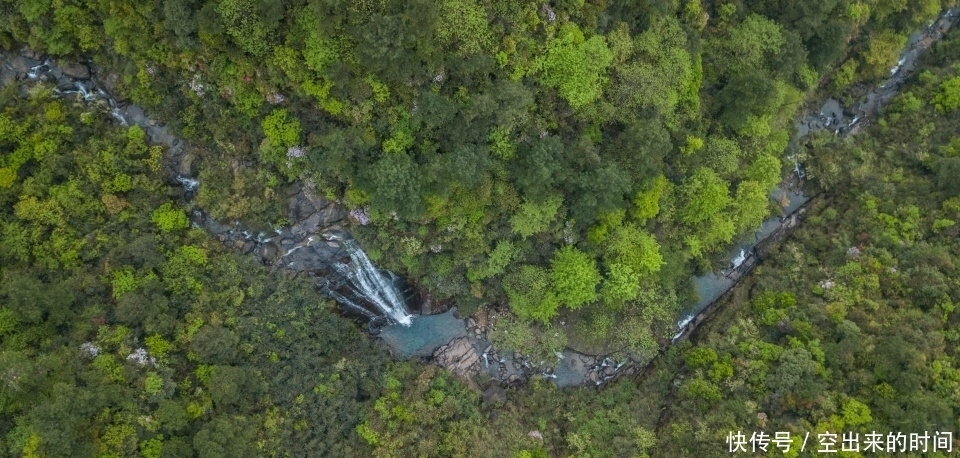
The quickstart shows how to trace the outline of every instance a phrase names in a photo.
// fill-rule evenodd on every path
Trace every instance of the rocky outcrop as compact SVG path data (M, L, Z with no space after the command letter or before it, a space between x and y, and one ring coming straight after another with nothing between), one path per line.
M480 358L470 341L465 337L461 337L453 340L447 344L437 349L434 353L434 361L440 366L450 370L453 374L462 379L467 380L478 374L480 370Z
M83 63L64 62L60 66L63 76L77 80L85 80L91 78L91 72L89 67Z
M494 406L502 404L506 402L507 396L506 390L497 383L492 384L483 392L482 397L484 404Z

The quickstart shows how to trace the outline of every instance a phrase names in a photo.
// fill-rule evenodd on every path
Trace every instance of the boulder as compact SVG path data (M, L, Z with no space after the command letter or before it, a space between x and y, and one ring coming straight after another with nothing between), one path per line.
M315 207L312 202L304 197L302 193L298 193L288 199L287 207L288 211L288 219L295 221L300 221L317 212L321 207Z
M25 75L30 69L40 64L41 62L37 60L25 57L21 57L17 56L10 59L9 63L17 73L21 75Z
M101 87L111 94L116 93L116 88L119 82L119 75L112 73L111 73L100 76L94 80L99 84L97 85ZM119 101L123 98L120 97L114 97Z
M474 348L466 337L460 337L437 349L434 353L434 359L437 364L449 370L456 376L465 380L469 380L474 376L478 374L480 369L479 356Z
M39 60L41 56L39 53L26 46L24 46L19 53L20 55L30 59Z
M0 87L4 87L15 82L17 76L15 72L4 67L0 67Z
M314 214L299 222L291 227L291 233L297 237L304 238L307 236L319 232L321 219L320 214Z
M490 405L494 405L501 404L506 402L506 390L497 384L493 384L483 392L482 396L484 404Z
M189 177L193 177L197 175L197 171L193 168L195 156L190 153L186 153L181 156L178 166L178 174Z
M333 223L343 220L347 213L338 205L331 203L318 212L320 219L320 225L325 227L330 225Z
M276 246L272 244L263 244L258 251L257 255L263 259L263 260L272 262L278 254L278 250Z
M89 79L91 75L90 69L85 64L79 63L61 63L60 68L64 75L76 79L83 79L81 80Z

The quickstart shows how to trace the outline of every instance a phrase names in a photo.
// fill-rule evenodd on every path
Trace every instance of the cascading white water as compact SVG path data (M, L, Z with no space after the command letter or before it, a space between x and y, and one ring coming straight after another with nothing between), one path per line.
M746 253L744 249L741 249L738 255L731 261L731 265L734 270L740 267L746 259Z
M200 184L199 180L188 177L182 175L178 175L175 179L179 183L181 184L185 191L194 191L198 188Z
M353 240L330 234L329 238L340 242L350 258L350 263L337 263L332 266L336 271L348 279L350 288L355 294L374 304L385 317L392 322L406 326L410 326L413 317L406 308L404 299L391 279L382 274L375 267L366 255L356 244Z

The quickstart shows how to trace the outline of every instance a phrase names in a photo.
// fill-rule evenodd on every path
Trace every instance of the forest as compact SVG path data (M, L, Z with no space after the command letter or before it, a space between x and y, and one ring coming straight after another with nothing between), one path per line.
M960 433L960 370L956 305L960 300L960 37L955 30L931 47L891 103L855 137L822 132L792 143L798 118L832 96L849 108L890 75L910 37L955 3L950 0L558 0L547 2L488 0L246 1L0 0L0 53L85 62L116 98L141 107L188 144L201 185L190 202L164 172L168 148L151 142L143 128L115 123L107 108L61 92L47 82L0 81L0 457L490 456L494 457L727 456L730 432L785 432L794 448L753 454L796 457L806 434ZM267 232L287 224L284 197L289 186L307 181L351 213L347 228L375 263L404 277L421 295L467 316L494 309L506 317L496 344L546 355L558 346L628 358L645 369L601 388L560 389L544 379L511 386L496 400L429 362L396 359L301 276L261 265L190 222L193 208ZM770 193L795 170L786 153L803 161L806 191L813 196L801 227L772 248L690 339L670 345L680 311L697 298L690 276L727 267L729 248L755 234L761 222L784 211Z

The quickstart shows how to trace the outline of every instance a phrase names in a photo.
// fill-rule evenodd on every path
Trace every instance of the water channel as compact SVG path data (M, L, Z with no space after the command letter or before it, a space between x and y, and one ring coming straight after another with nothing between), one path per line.
M377 323L380 338L399 358L433 358L440 362L450 360L458 368L466 367L496 380L511 383L538 376L551 379L559 386L598 385L639 368L636 362L579 353L569 348L556 351L558 363L550 364L495 348L486 339L486 327L472 318L459 319L455 308L440 314L412 316L406 304L410 298L402 292L402 283L390 273L376 269L344 230L347 214L338 204L319 197L309 181L292 187L288 193L289 227L277 228L274 234L253 233L238 222L226 224L212 219L200 209L193 209L191 219L196 226L203 227L227 245L259 258L264 264L315 275L319 291ZM183 141L171 134L165 126L149 118L140 107L119 102L99 78L96 69L86 63L61 65L28 51L0 55L0 85L20 83L22 92L36 81L53 84L59 97L78 97L100 107L121 125L140 125L153 143L167 145L166 175L171 184L182 187L186 201L201 186L190 166L193 160ZM758 263L757 245L777 237L798 224L808 197L802 192L803 166L791 156L787 157L794 162L793 173L769 196L782 206L781 214L765 220L752 239L732 247L726 259L730 260L726 268L692 278L699 299L682 313L673 342L685 337L696 327L705 312ZM913 34L888 80L866 95L858 105L845 110L836 100L828 99L819 110L798 121L795 141L814 132L831 131L836 135L851 135L863 128L896 93L902 83L912 74L920 54L958 22L957 7L943 12L928 28ZM416 313L427 306L415 304Z

